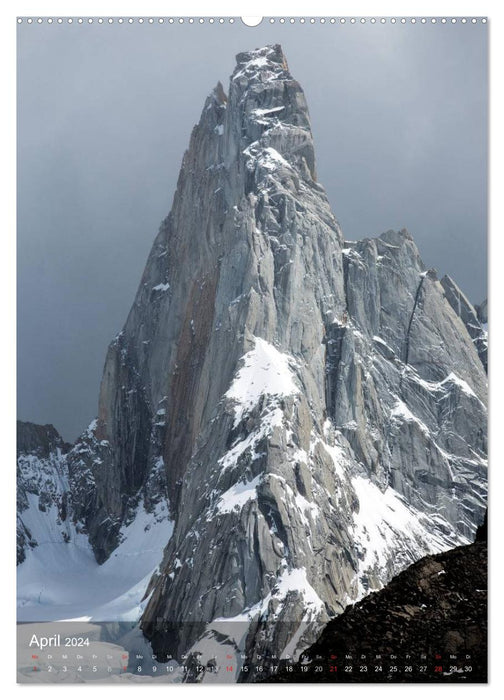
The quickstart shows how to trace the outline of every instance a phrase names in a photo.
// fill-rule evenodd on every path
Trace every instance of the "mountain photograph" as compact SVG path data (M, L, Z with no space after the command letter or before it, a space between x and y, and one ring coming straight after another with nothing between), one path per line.
M95 417L75 441L64 438L55 424L17 421L17 619L23 635L60 621L85 636L87 627L130 658L117 678L169 682L395 682L389 671L359 677L356 667L376 667L376 653L399 659L402 681L486 681L486 536L482 529L487 507L487 301L472 304L453 278L424 263L414 235L403 227L348 241L317 173L318 151L329 147L318 139L315 149L307 97L278 42L239 53L228 84L218 82L206 98L183 157L170 210L154 239L126 321L105 352ZM17 671L21 682L55 681L41 668L36 676L29 661ZM153 660L172 671L159 675L150 668ZM352 672L343 672L345 654L353 654ZM58 681L78 679L59 669Z

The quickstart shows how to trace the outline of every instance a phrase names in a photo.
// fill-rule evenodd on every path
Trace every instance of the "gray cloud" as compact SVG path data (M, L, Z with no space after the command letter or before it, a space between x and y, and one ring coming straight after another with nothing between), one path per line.
M292 72L304 87L310 108L316 148L318 174L348 240L376 235L387 229L406 226L415 237L426 265L453 276L475 303L486 295L487 165L487 31L485 25L271 25L264 23L255 29L234 25L18 25L18 410L20 419L54 423L67 439L74 439L96 413L99 383L107 344L123 325L160 220L169 212L182 155L207 94L219 79L226 85L237 52L276 42L282 43Z

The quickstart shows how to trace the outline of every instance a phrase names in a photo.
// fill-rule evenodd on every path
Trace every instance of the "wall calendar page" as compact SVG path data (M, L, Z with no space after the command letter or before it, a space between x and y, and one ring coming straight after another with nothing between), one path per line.
M17 681L22 684L71 683L263 684L286 683L487 683L487 367L488 363L487 224L488 20L483 16L227 17L123 16L23 16L17 18L18 156Z

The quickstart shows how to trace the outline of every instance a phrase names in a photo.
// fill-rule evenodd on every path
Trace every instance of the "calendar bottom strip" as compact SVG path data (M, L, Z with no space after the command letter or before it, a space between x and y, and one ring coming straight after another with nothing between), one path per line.
M241 634L235 623L227 623L227 629L221 628L218 634L203 641L193 649L176 656L162 651L155 654L135 622L97 622L85 620L72 620L61 622L26 622L17 624L17 679L19 683L102 683L106 682L163 683L244 683L248 682L321 683L393 683L397 682L456 683L483 683L487 681L486 646L475 653L461 645L456 653L439 652L428 638L413 651L387 644L371 650L367 644L360 650L358 641L348 649L318 649L318 653L311 656L271 655L266 651L248 656L230 642ZM178 630L189 627L189 623L179 623ZM303 624L290 621L289 626Z

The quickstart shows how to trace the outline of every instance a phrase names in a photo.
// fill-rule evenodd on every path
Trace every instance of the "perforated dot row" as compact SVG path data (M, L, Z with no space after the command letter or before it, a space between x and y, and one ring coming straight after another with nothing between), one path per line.
M134 17L125 18L121 17L97 18L84 18L80 17L76 18L72 17L64 18L25 18L19 17L17 20L18 24L24 23L33 24L40 24L44 23L53 24L70 24L74 23L79 24L115 24L132 24L136 23L141 24L161 24L166 23L170 24L181 23L179 24L187 23L192 24L197 23L222 24L226 23L233 24L237 18L196 18L192 17L186 18L151 18Z
M39 24L45 23L50 24L111 24L165 24L196 24L233 24L241 18L214 18L210 17L200 18L189 17L185 18L162 18L123 17L95 18L70 17L64 18L44 18L18 17L16 23ZM271 24L278 23L283 24L287 23L314 24L336 23L363 24L367 23L374 24L408 24L429 24L454 24L458 23L467 24L487 23L487 18L444 17L440 18L413 17L409 18L384 17L380 18L371 17L367 18L346 17L316 18L293 17L289 18L279 17L273 17L262 20Z
M388 17L377 18L373 17L367 18L363 17L359 18L352 17L330 18L281 18L269 18L270 23L278 22L281 24L288 22L293 24L297 22L304 24L328 23L333 24L338 23L343 24L347 23L354 24L358 23L363 24L367 23L374 24L378 23L383 24L389 23L394 24L398 23L403 24L409 23L413 24L418 23L425 24L429 23L434 24L439 23L443 24L452 23L460 23L464 24L469 23L475 24L479 22L483 23L487 23L487 18L433 18L419 17L403 18Z

